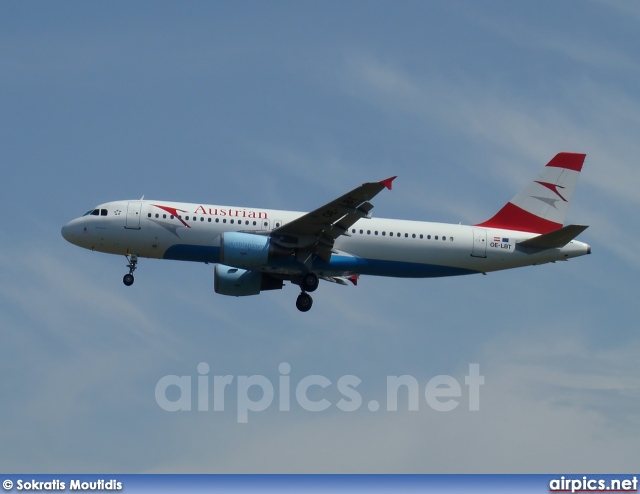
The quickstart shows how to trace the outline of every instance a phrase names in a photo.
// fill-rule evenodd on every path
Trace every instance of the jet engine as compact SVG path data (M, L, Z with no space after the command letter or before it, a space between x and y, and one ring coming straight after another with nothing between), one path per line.
M265 266L269 260L289 257L293 255L293 251L275 244L269 237L255 234L238 232L226 232L221 235L220 246L220 258L221 262L232 266L249 267Z
M214 289L216 293L224 295L235 296L239 296L258 295L262 290L283 289L284 281L265 274L259 271L254 271L246 270L221 264L217 264L214 268Z

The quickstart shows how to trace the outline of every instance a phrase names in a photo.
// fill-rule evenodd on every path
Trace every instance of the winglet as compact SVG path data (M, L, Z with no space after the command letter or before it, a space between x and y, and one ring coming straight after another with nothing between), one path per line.
M346 278L355 286L357 286L358 282L359 275L352 275Z
M392 189L392 183L394 179L398 177L396 176L392 176L394 177L391 177L381 181L380 183L390 190Z

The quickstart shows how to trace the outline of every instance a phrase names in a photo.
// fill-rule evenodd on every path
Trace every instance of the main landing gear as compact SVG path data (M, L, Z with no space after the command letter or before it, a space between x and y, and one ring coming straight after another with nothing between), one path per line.
M138 260L137 255L131 253L131 256L126 256L129 262L127 266L129 269L129 273L124 275L123 282L125 286L131 286L134 282L134 278L133 273L136 269Z
M317 289L319 282L318 276L313 273L306 273L301 279L299 283L302 291L297 298L296 303L297 309L302 312L306 312L310 310L313 303L313 298L306 292L312 292Z
M297 298L296 302L296 306L298 310L302 312L306 312L310 310L313 304L313 300L311 296L305 292L301 292Z

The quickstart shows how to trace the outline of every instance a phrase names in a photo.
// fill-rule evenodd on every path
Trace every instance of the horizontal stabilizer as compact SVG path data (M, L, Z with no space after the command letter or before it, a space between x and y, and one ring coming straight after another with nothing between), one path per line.
M524 247L544 250L556 248L562 248L581 233L588 228L588 226L580 225L569 225L549 233L543 234L521 242L518 242L517 245Z

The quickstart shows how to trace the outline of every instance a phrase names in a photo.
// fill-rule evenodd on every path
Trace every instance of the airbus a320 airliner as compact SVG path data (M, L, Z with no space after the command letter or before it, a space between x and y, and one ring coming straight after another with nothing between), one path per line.
M573 239L588 227L577 225L562 226L585 158L585 154L559 153L546 166L538 177L487 221L473 225L448 224L391 219L373 218L371 200L384 189L391 189L395 176L379 182L366 183L309 213L255 208L169 202L158 200L124 200L102 204L62 227L62 236L71 243L91 250L127 256L129 272L122 279L126 286L132 285L139 258L150 258L215 263L213 275L215 293L232 296L256 295L265 290L282 289L286 280L300 286L296 307L304 313L311 308L313 301L309 293L317 289L320 279L344 285L357 283L359 275L417 278L439 277L482 273L565 260L591 253L590 245Z

